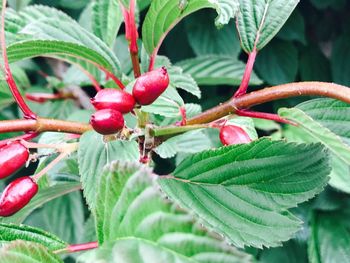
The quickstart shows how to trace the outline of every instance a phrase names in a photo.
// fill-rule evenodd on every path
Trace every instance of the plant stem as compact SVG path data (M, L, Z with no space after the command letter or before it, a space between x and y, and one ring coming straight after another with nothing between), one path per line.
M319 96L337 99L350 104L350 90L348 87L332 83L314 82L301 82L297 83L291 83L272 87L249 93L236 98L233 98L227 102L206 111L188 120L186 124L190 125L208 123L228 115L235 113L239 109L247 109L253 106L281 99L299 96Z
M94 249L98 248L98 242L96 241L97 242L92 242L80 244L70 245L63 249L54 251L55 255L56 254L73 253L83 251Z
M34 181L38 182L39 179L43 176L51 169L62 160L69 155L69 153L63 152L62 152L51 162L44 168L38 173L33 176L32 177Z
M242 81L240 86L234 95L234 97L238 97L243 95L247 93L247 91L249 84L251 76L257 53L257 50L255 46L253 50L249 55L248 60L246 66Z
M92 127L88 124L76 122L66 121L53 119L39 118L35 120L31 119L25 120L10 120L0 121L0 133L15 132L23 131L24 132L32 132L39 133L48 131L81 134L92 129Z
M7 82L11 92L16 102L23 113L25 118L28 119L36 119L37 117L35 113L31 110L25 102L19 91L14 79L10 68L9 65L6 48L5 29L5 18L6 4L6 0L3 0L2 4L1 21L1 31L0 38L2 53L3 63L5 73L6 81Z

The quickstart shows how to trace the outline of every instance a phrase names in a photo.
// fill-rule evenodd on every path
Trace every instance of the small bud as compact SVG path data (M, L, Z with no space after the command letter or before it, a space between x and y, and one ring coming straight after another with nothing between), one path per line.
M114 134L118 132L123 129L124 125L124 118L122 114L118 111L117 111L110 109L103 109L105 110L100 110L94 113L91 117L91 118L90 122L95 131L101 134L106 135Z
M5 217L11 216L26 206L29 202L35 195L38 191L38 185L31 177L27 176L26 177L22 177L15 180L8 185L3 192L0 198L0 216Z
M106 89L101 90L97 93L95 97L91 99L91 102L93 106L94 106L96 110L108 109L112 109L118 111L122 113L128 113L132 111L136 103L134 97L130 94L124 91L110 88L106 88Z
M18 141L14 141L0 148L0 179L6 178L21 168L27 161L29 157L29 150Z
M240 127L233 125L226 125L228 126L223 126L220 130L220 139L223 145L227 145L242 144L251 142L251 139L247 133Z
M133 88L133 95L136 101L141 105L148 105L153 103L167 88L169 84L169 76L165 67L164 67L148 72L140 76L137 80Z

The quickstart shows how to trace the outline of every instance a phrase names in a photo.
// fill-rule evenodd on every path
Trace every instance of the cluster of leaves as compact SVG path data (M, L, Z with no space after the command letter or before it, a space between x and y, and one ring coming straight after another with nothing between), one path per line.
M76 262L190 262L276 262L288 260L292 262L349 262L350 235L348 222L350 185L350 105L330 99L313 99L302 103L292 100L270 104L268 108L279 108L279 115L299 123L298 127L284 126L268 121L254 121L249 118L234 118L229 121L244 128L255 141L249 144L219 148L218 130L201 130L185 133L163 142L155 151L162 159L155 164L155 171L162 176L138 164L138 144L134 141L114 141L106 143L96 132L87 132L79 139L79 150L50 171L40 182L40 192L22 211L8 218L0 218L1 262L63 262L56 254L71 244L98 240L100 248L75 257ZM165 40L156 61L156 66L168 66L172 86L153 104L142 108L156 125L163 126L181 119L179 108L185 107L189 117L232 96L233 90L225 85L239 85L245 68L243 51L250 53L256 48L260 51L250 86L272 85L301 80L333 81L350 86L347 45L349 38L348 17L342 14L349 4L340 0L304 1L297 6L297 0L219 0L215 1L201 0L138 0L138 20L142 30L141 69L147 71L150 56L158 49L167 33L177 25ZM91 81L85 73L89 73L105 87L116 87L115 83L104 76L109 72L122 79L130 90L133 82L132 68L122 27L123 19L119 3L115 0L49 1L70 15L51 7L39 5L41 1L9 1L5 24L8 56L18 85L25 92L51 92L63 89L90 91ZM39 116L88 122L91 112L82 99L80 106L69 100L30 105ZM18 116L6 85L2 80L0 87L0 119L11 119ZM64 134L46 133L39 138L40 143L60 143L68 140ZM38 78L39 71L50 72L55 59L68 62L52 69L54 77ZM135 127L136 119L131 114L125 117L129 127ZM343 17L335 31L329 18ZM51 159L47 157L40 160L37 171L43 168ZM236 18L240 42L232 18ZM270 137L258 139L258 132ZM84 199L77 190L82 186ZM123 0L120 4L127 5L129 1Z

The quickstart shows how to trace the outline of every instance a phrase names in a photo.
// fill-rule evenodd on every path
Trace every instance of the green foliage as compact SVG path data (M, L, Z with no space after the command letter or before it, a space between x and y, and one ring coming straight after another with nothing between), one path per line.
M300 221L286 210L311 198L322 190L328 180L329 169L327 155L320 144L290 144L280 141L273 142L266 139L262 139L247 145L239 145L208 151L193 155L185 159L176 169L173 174L174 178L160 178L159 183L167 195L176 202L187 209L192 211L204 221L206 226L226 236L229 242L237 246L251 245L256 247L280 245L280 242L288 239L298 230Z
M22 263L43 263L41 262L50 263L59 263L63 262L58 256L51 253L43 246L35 243L23 241L14 241L4 246L0 249L0 253L1 261L5 263L21 262Z
M22 225L20 226L13 224L2 224L1 222L0 227L1 232L0 239L1 242L9 242L14 241L19 239L33 242L38 243L44 246L50 250L56 250L64 248L68 245L65 242L54 236L53 235L36 228L31 227Z
M84 191L84 195L91 208L95 208L96 185L100 179L99 175L106 164L116 160L129 161L136 161L138 157L138 147L136 142L132 141L131 142L125 141L114 141L106 143L103 141L103 137L95 132L89 132L84 134L80 140L78 155L80 176L81 174L81 180Z
M148 261L155 262L159 261L164 262L251 262L251 257L227 245L222 241L212 237L197 225L192 217L174 206L162 196L154 181L156 177L149 168L136 164L121 162L114 162L105 168L98 185L94 213L96 217L96 226L99 242L102 246L93 254L88 254L89 259L82 262L92 262L100 260L111 260L108 262L137 262Z
M218 263L279 262L350 263L349 246L350 142L350 110L348 104L330 99L296 98L267 103L253 110L270 112L279 110L280 116L295 122L296 126L232 116L211 123L207 128L153 138L148 132L159 127L176 128L185 113L190 118L231 98L246 69L247 55L256 48L258 52L249 84L249 91L260 89L262 85L275 85L297 81L324 81L350 85L349 20L346 11L350 6L346 0L137 0L135 14L138 28L141 72L147 72L152 54L156 59L154 68L167 67L171 85L153 104L135 108L133 112L124 116L127 128L115 136L104 137L94 132L87 132L78 138L62 133L43 133L37 141L43 144L62 144L78 142L80 148L49 171L39 181L40 190L28 205L13 216L0 218L0 262L7 262L121 262L185 262ZM7 52L15 80L22 94L37 92L52 94L59 92L73 92L75 99L50 101L43 103L27 102L39 116L88 123L93 109L89 99L96 93L91 87L91 75L103 87L117 88L115 83L103 71L111 72L124 83L130 93L135 81L121 8L129 8L130 0L51 0L8 0L5 23ZM238 125L248 133L253 143L223 147L219 139L219 127L224 124ZM18 119L19 113L0 69L0 120ZM54 149L38 149L40 160L0 183L1 190L15 177L38 173L57 156ZM100 248L76 255L57 257L70 244L97 241ZM152 147L150 167L136 163ZM149 123L146 130L140 116ZM0 134L1 139L16 135ZM234 246L254 248L238 249Z
M282 0L252 0L250 1L240 0L240 11L238 15L238 29L243 49L248 53L253 51L255 46L257 50L261 50L278 32L287 20L299 1L300 0L292 0L288 1Z

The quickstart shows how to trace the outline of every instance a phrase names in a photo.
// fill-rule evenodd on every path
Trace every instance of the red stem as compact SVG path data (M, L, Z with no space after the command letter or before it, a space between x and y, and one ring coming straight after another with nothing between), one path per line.
M247 93L247 91L249 84L251 76L257 53L257 49L254 47L253 51L249 54L248 60L246 66L242 81L240 86L234 95L234 97L238 97L243 95Z
M31 110L25 102L19 91L14 79L11 71L9 65L6 49L5 28L5 18L6 4L6 0L3 0L2 10L1 17L1 47L5 73L5 77L11 92L14 98L24 115L24 118L29 119L36 119L37 117L35 113Z
M297 124L293 122L286 119L281 118L279 115L270 113L258 112L246 110L242 110L238 109L235 113L240 116L247 117L262 119L268 120L272 120L278 122L289 124L296 126Z
M77 244L68 246L67 251L70 253L74 253L76 252L89 250L98 248L98 242L88 242L90 243Z

